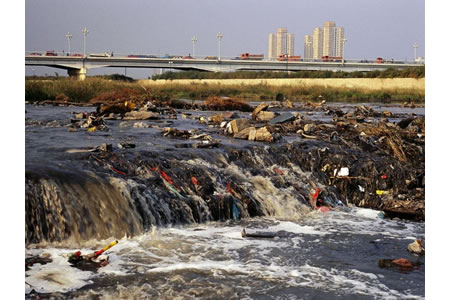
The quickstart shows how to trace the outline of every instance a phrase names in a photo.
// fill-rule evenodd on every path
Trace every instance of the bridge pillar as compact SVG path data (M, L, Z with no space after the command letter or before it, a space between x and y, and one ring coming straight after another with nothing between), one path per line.
M81 68L79 69L69 69L68 71L68 75L71 77L75 77L79 80L85 80L86 78L87 69L85 68Z

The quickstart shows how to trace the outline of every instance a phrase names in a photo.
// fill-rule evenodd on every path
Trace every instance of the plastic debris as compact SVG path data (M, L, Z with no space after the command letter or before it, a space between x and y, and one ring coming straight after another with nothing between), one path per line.
M425 250L423 246L422 245L422 241L420 240L415 240L414 242L408 245L408 251L415 254L419 255L423 255L425 254Z
M376 194L379 195L385 195L389 194L389 191L383 190L376 190Z
M408 272L413 270L417 268L419 264L418 263L414 264L412 262L405 258L401 258L397 259L380 259L378 262L379 267L382 268L394 268L399 270L402 271Z
M275 118L270 121L269 120L269 124L279 124L287 122L292 120L296 118L295 117L294 114L290 113L284 113L279 116Z
M74 267L84 270L94 271L99 268L105 266L109 263L109 256L102 254L118 243L119 241L115 240L103 248L90 254L84 255L79 251L77 251L69 255L68 262Z

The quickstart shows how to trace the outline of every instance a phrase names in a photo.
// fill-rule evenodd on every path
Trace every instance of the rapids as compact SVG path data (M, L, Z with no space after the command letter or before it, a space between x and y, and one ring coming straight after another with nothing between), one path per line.
M27 104L25 197L26 215L25 233L27 257L46 253L53 261L45 265L35 264L26 272L25 289L28 299L36 296L113 299L125 298L286 299L319 299L424 298L424 259L411 256L406 250L408 243L417 238L424 238L424 223L378 219L378 211L347 207L347 202L334 187L325 185L313 167L315 162L322 160L325 153L340 158L346 154L328 148L320 141L304 142L301 138L290 136L275 144L237 140L218 134L218 129L198 124L199 115L211 115L215 112L182 112L174 120L164 119L145 122L153 127L143 127L137 121L107 121L108 131L89 132L85 131L67 132L73 112L94 110L90 108L34 106ZM108 251L111 263L96 273L70 268L65 255L80 250L84 253L108 244L112 239L118 239L120 243ZM196 129L202 126L202 132L221 142L220 146L203 149L191 146L199 141L164 137L158 128ZM408 273L378 268L377 259L405 257L423 264L418 269ZM314 188L320 188L327 200L340 210L323 213L311 210L309 198ZM247 239L240 237L243 226L252 231L258 229L278 233L274 239ZM91 151L103 143L112 144L113 152ZM119 143L134 143L136 148L120 148ZM327 119L326 115L310 114L310 119ZM424 112L419 108L413 111L419 115Z

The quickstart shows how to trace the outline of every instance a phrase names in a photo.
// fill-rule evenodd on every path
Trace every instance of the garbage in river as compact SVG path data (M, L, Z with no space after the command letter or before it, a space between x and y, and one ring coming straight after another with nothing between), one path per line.
M413 220L425 220L424 192L424 144L425 138L424 117L407 115L411 120L402 124L403 128L378 118L378 112L372 109L359 107L342 111L338 106L297 104L294 112L286 113L284 107L277 108L287 121L281 123L271 124L256 120L258 113L273 109L269 104L259 105L255 118L242 112L223 112L216 122L200 123L200 117L218 116L217 112L183 111L184 118L169 120L169 115L182 113L160 103L141 102L127 108L131 111L147 110L160 113L159 119L147 121L136 129L133 121L123 121L124 113L117 112L111 119L84 110L74 124L69 117L66 121L26 120L27 126L68 126L101 118L110 130L106 132L97 131L89 135L81 129L73 134L76 144L67 139L63 152L72 154L56 159L70 167L40 172L41 166L28 165L26 178L29 233L26 240L39 241L45 239L56 240L71 236L80 229L66 225L57 217L50 218L51 222L61 222L54 231L44 231L50 213L58 216L59 206L70 210L73 200L82 205L83 199L75 200L69 193L72 184L90 184L101 187L99 194L86 195L99 211L104 209L97 198L109 198L115 205L131 203L121 210L132 222L122 225L118 232L130 234L156 224L187 223L271 215L298 215L318 208L322 211L332 210L349 205L378 209L385 218L403 218ZM292 207L270 203L276 196L292 199ZM236 195L222 195L226 181L231 182ZM150 169L159 165L175 184ZM322 118L310 118L307 112L322 113ZM393 113L393 119L404 120L406 116ZM354 115L362 115L365 121L357 120ZM57 175L64 171L71 175ZM56 201L46 199L58 196ZM101 237L107 239L106 230ZM193 176L199 184L193 184ZM87 236L94 234L86 231ZM92 211L92 215L101 213Z
M84 255L79 251L77 251L69 255L68 262L73 266L85 271L94 271L101 267L106 266L109 262L109 257L103 253L118 243L119 241L115 240L103 248L90 254Z
M420 264L418 263L414 263L405 258L401 258L397 259L380 259L378 262L379 267L382 268L392 268L401 271L405 272L409 272L419 268Z
M271 239L269 238L274 238L277 236L276 233L270 232L263 232L259 231L251 233L248 233L244 227L240 235L244 238L262 238L267 239L265 238Z
M422 245L422 241L420 240L415 240L414 242L408 245L408 251L411 253L419 255L423 255L425 254L425 250L423 246Z

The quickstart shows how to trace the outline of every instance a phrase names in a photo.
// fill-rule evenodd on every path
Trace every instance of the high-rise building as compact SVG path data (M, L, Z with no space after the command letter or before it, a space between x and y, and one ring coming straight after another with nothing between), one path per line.
M344 53L344 37L345 39L344 32L344 28L342 27L337 27L336 30L336 46L335 44L336 52L336 56L341 57L343 57Z
M293 56L294 54L294 47L295 37L293 33L288 33L287 36L287 51L288 56Z
M343 57L344 38L345 39L343 27L336 27L336 23L332 21L328 21L324 23L323 28L317 27L313 30L312 37L312 50L308 46L311 41L309 39L309 35L305 36L304 44L305 50L304 55L306 59L311 51L313 59L320 59L324 56L339 57Z
M322 30L320 27L316 27L313 31L312 35L313 59L321 59L323 55L323 35Z
M268 56L271 60L277 58L281 55L286 55L293 56L294 54L295 37L293 33L288 33L287 28L278 28L276 34L272 33L269 34L268 51Z
M287 28L278 28L277 33L277 57L281 55L283 55L287 54L287 46L288 48L287 39Z
M272 33L269 34L268 52L268 58L271 59L275 59L277 56L277 50L276 35Z
M312 36L310 35L305 35L304 38L304 59L312 59L313 57Z
M328 21L324 23L323 32L323 56L336 56L335 49L336 51L336 26L335 22L329 21Z

